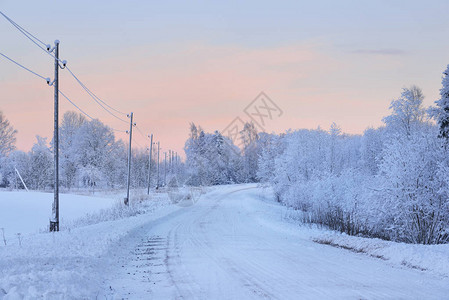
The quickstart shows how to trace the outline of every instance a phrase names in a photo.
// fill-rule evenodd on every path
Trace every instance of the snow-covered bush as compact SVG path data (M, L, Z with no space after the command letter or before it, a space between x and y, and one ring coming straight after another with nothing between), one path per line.
M433 115L442 123L437 126L429 120L429 116L422 104L423 95L419 87L403 88L400 98L391 102L391 114L384 118L385 126L377 129L367 129L362 136L345 135L337 125L333 123L328 132L321 129L290 131L276 138L271 138L264 148L259 160L259 177L262 181L271 183L277 199L288 206L302 211L304 221L323 225L333 229L353 235L359 234L412 243L433 244L449 242L449 159L447 154L449 144L445 136L447 105L443 100L437 102L439 107L433 110ZM447 88L442 88L442 99L447 99ZM443 79L443 84L449 84L449 80Z

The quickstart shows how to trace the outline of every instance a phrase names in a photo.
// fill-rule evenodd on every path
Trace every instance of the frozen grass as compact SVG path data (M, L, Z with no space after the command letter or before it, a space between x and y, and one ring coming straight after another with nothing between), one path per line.
M148 195L142 190L133 190L130 195L130 201L129 206L124 205L124 201L115 193L116 198L117 198L112 206L92 213L89 213L84 216L65 223L61 226L61 230L73 229L73 228L95 224L108 221L113 221L119 219L131 217L139 215L154 212L156 209L172 204L167 194L163 192L152 193ZM105 195L113 196L115 195L111 191Z

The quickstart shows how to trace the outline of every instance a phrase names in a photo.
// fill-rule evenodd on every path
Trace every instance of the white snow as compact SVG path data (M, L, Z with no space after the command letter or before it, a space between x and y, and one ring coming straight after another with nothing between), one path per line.
M434 247L399 244L367 239L372 243L363 254L314 242L316 238L332 238L335 243L343 243L346 237L329 231L301 226L289 220L286 208L266 199L269 193L253 185L233 185L213 188L192 206L167 205L167 199L160 198L151 200L146 213L131 217L108 221L51 234L25 235L21 245L0 246L0 299L196 299L445 299L449 293L449 278L438 265L447 261L436 261L445 254L449 256L448 244ZM426 272L402 263L399 256L410 257L412 252L426 258ZM370 256L372 249L382 242L386 245L382 254L387 260ZM346 239L350 246L361 246L366 239L353 237Z
M6 238L10 241L17 233L24 234L34 233L48 228L52 209L53 197L53 193L33 192L6 192L0 192L0 228L4 228ZM91 197L68 194L60 194L60 212L61 224L72 221L84 216L89 213L93 213L111 206L118 201L113 198ZM2 239L0 231L0 239Z

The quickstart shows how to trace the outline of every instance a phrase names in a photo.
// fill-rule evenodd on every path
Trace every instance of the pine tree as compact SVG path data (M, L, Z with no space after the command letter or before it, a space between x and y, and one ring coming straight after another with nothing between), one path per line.
M437 106L438 110L437 115L437 121L439 126L440 132L440 137L445 139L449 139L449 64L447 68L443 73L444 75L442 81L442 87L440 91L441 98L435 102Z

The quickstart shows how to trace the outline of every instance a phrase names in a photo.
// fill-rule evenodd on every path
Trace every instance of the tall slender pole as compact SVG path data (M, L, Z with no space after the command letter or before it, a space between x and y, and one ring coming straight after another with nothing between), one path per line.
M165 157L164 160L164 186L166 186L166 182L167 168L167 152L164 152Z
M169 173L173 172L172 171L172 150L169 150Z
M15 173L15 186L14 184L15 190L18 190L17 177L17 173Z
M152 156L152 154L153 138L153 134L151 134L150 137L150 141L149 158L149 162L148 179L148 184L147 193L149 196L150 191L151 175Z
M124 204L128 206L129 204L129 197L130 183L131 163L131 155L132 147L131 149L132 142L132 138L133 118L133 112L131 112L130 115L128 115L130 118L129 140L128 159L128 168L127 187L127 196L124 200Z
M176 152L173 151L173 172L177 177L177 172L176 157Z
M59 231L59 135L58 128L59 118L58 114L59 110L59 85L58 80L59 72L59 42L57 39L55 42L55 55L54 70L55 74L54 83L54 128L53 148L54 156L54 201L52 207L52 219L50 222L50 231Z
M159 160L160 156L159 153L160 155L160 142L158 142L157 145L158 145L157 156L157 180L156 189L160 188L159 187L159 176L160 164Z

